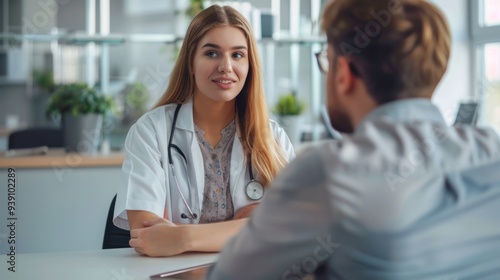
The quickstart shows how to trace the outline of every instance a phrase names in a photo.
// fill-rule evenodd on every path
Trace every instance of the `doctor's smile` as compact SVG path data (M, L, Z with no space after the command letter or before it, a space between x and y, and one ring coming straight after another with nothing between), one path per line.
M235 82L236 81L223 78L218 78L220 79L214 79L213 81L219 88L224 89L230 89L234 84Z

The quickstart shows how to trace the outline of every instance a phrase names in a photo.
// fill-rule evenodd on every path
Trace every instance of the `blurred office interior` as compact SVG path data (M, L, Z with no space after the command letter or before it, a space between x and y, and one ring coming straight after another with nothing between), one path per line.
M50 96L60 85L77 82L84 82L115 99L117 107L113 115L107 117L102 136L108 140L113 150L120 150L129 127L137 117L149 109L164 91L185 30L191 18L191 4L199 1L181 0L39 0L0 0L0 150L7 149L7 137L10 132L28 127L60 127L59 120L46 117L45 112ZM249 1L219 1L236 7L250 19L258 39L263 68L267 100L270 111L281 95L291 92L307 105L299 128L302 141L315 141L324 137L325 131L320 119L323 103L324 77L317 69L314 54L325 46L325 36L319 32L318 20L324 0L253 0ZM496 34L500 34L500 0L433 0L447 15L453 34L453 46L448 70L433 99L450 124L454 123L461 103L478 103L477 125L490 125L500 130L500 39ZM201 1L206 6L216 1Z
M8 170L15 170L19 180L16 196L19 202L16 214L23 219L18 220L18 253L30 253L98 249L102 247L107 215L117 187L121 184L122 147L127 132L131 124L152 106L165 89L185 30L200 1L183 0L0 0L0 154L7 151L9 135L27 128L51 128L58 130L61 126L59 118L48 118L45 113L50 98L56 90L67 84L83 82L115 101L116 110L106 118L100 130L99 155L94 157L60 151L44 157L0 157L0 182L7 182ZM300 134L296 145L314 142L328 137L327 121L324 117L324 78L316 64L315 53L325 48L326 37L319 32L318 20L324 0L250 0L246 1L219 1L235 7L247 16L255 31L262 60L265 92L270 112L283 94L291 94L305 103L301 124L294 127ZM452 31L452 51L448 69L433 98L448 123L474 123L500 130L500 11L500 0L431 0L441 8L447 17ZM0 254L7 253L7 242L0 244ZM0 199L0 209L7 209L7 199ZM6 221L7 211L0 211L0 219ZM0 197L7 197L7 188L2 188ZM20 137L28 142L36 138ZM215 1L202 1L205 6ZM0 237L8 235L0 230Z

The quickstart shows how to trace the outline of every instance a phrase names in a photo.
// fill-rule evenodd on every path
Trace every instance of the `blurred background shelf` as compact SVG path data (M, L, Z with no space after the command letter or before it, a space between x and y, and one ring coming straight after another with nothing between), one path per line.
M116 34L100 35L70 34L61 35L53 34L24 34L0 33L0 39L5 39L14 45L20 45L23 41L40 42L52 42L57 41L59 44L82 45L90 43L116 45L130 43L160 43L169 44L183 41L183 37L179 37L174 34ZM265 44L318 44L322 44L326 43L326 37L317 35L305 36L295 36L275 34L275 36L268 38L258 38L257 42Z
M132 43L136 42L139 43L174 43L182 39L177 37L173 34L118 34L98 35L76 34L65 34L61 35L53 34L12 34L0 33L0 39L7 39L13 44L19 44L26 40L26 41L39 42L52 42L56 41L60 44L69 44L82 45L90 43L115 45L119 44Z
M30 126L55 126L56 122L45 117L44 111L51 93L57 85L83 81L116 99L122 113L108 121L112 124L102 133L110 139L112 147L118 150L132 122L152 106L167 87L169 75L175 61L190 19L186 12L190 1L183 0L160 1L148 0L148 6L136 0L113 1L103 0L68 1L64 2L49 0L45 3L24 0L18 1L0 0L0 14L4 14L7 24L0 23L0 65L2 55L7 66L4 75L0 72L0 122L10 115L15 115ZM322 103L322 77L316 66L314 53L322 49L327 37L319 34L316 24L323 0L260 0L256 1L223 1L223 4L232 5L245 15L253 25L261 55L266 99L270 110L281 94L293 92L300 99L307 103L304 132L308 133L307 139L314 140L319 138L320 129L313 128L319 124L319 110ZM142 98L148 99L142 104L130 104L128 100L137 100ZM204 1L208 5L214 1Z
M0 0L0 127L9 116L17 116L21 122L31 126L57 125L44 115L45 105L55 85L77 82L84 82L117 99L123 113L113 119L115 129L104 132L110 135L124 134L137 114L150 108L166 89L170 72L176 60L185 31L190 21L190 16L186 13L190 0L124 0L120 1L98 0L60 1ZM324 92L324 77L317 68L314 53L324 48L327 39L319 31L318 21L324 0L251 0L247 1L217 1L224 4L235 5L244 13L250 16L256 34L262 62L266 100L270 110L280 95L291 92L307 104L304 116L304 132L308 134L304 139L315 141L321 138L324 129L319 121L320 112L325 103ZM469 100L480 101L478 124L500 128L500 55L500 19L492 12L499 8L498 0L485 0L479 1L457 0L453 7L447 7L447 0L431 0L443 9L450 23L452 32L453 44L448 70L433 99L441 109L447 122L453 123L460 103ZM135 94L136 99L147 98L145 104L128 104L125 100ZM254 21L255 14L260 15L260 22ZM130 110L134 107L144 106L141 110ZM136 91L141 85L147 91ZM214 1L204 1L207 5Z

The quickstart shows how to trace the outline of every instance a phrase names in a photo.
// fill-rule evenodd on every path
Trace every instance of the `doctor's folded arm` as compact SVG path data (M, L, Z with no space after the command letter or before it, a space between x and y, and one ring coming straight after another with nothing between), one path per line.
M199 13L191 22L185 37L167 89L154 108L143 116L130 128L125 143L125 158L122 168L125 182L118 190L113 222L117 226L130 231L131 239L129 243L138 253L149 256L170 256L189 251L215 252L220 250L228 239L236 234L247 222L247 218L259 204L271 181L295 156L293 147L283 128L269 118L262 83L260 60L256 43L250 26L245 18L232 7L214 5Z

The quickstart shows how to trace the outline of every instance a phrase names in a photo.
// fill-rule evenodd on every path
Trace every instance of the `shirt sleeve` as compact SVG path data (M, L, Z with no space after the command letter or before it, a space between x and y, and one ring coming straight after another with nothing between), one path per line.
M329 195L326 186L326 176L320 160L319 152L303 152L276 178L261 204L252 215L248 223L239 234L229 241L223 249L217 263L208 273L207 279L297 279L314 270L331 256L338 245L330 234L331 224L331 211L329 205Z
M153 121L147 114L131 127L127 136L124 147L125 151L125 158L122 166L122 170L124 178L124 184L118 187L117 200L115 207L114 224L119 227L125 229L129 229L128 219L126 210L142 210L151 212L163 218L165 206L166 189L165 182L165 171L163 170L157 135Z

